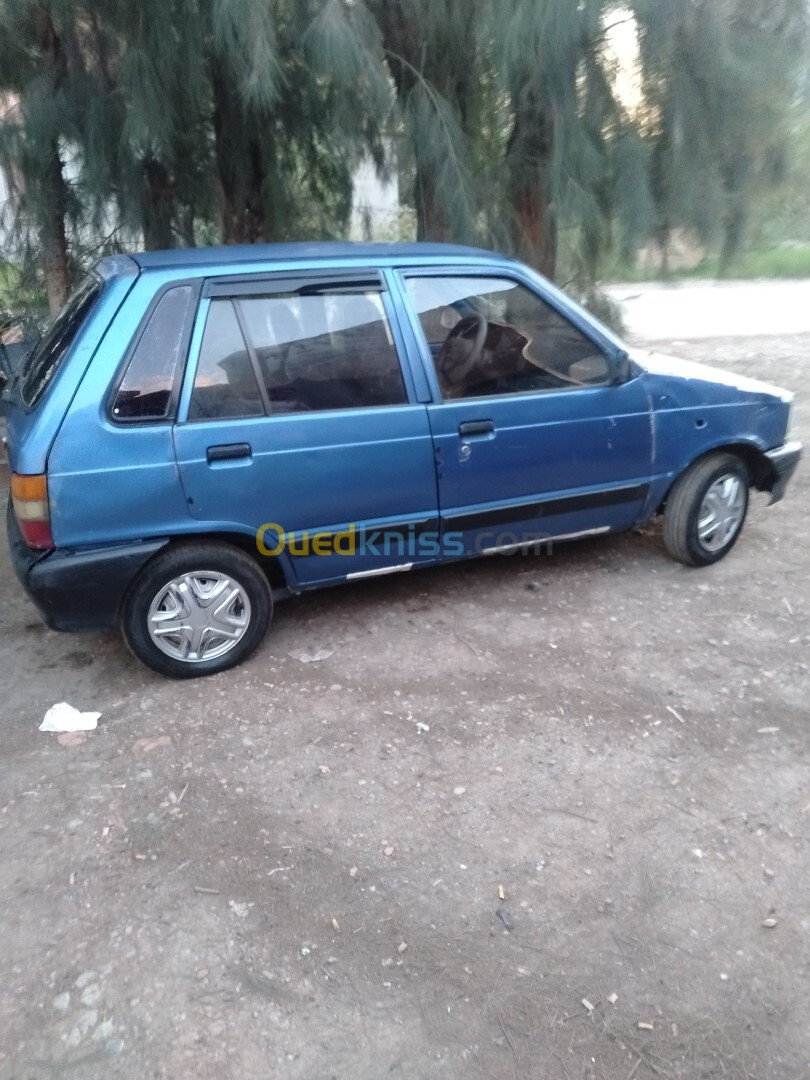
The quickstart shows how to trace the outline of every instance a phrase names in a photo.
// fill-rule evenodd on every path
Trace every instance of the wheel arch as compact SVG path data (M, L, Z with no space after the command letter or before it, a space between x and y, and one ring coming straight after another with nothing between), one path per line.
M288 578L288 569L284 565L282 559L276 556L264 556L259 553L254 537L237 532L221 531L179 533L167 538L167 542L160 548L160 552L165 552L169 547L188 546L209 542L228 544L246 554L265 572L276 600L282 599L296 591Z
M702 461L716 454L731 454L738 457L747 467L752 487L759 491L771 491L776 479L772 464L762 450L753 443L735 442L717 445L690 460L673 478L657 509L657 513L663 512L672 490L680 477Z
M222 672L250 657L262 641L273 617L274 591L262 562L236 543L202 534L190 534L164 544L132 582L122 604L119 623L124 641L135 657L154 672L176 678L191 678Z

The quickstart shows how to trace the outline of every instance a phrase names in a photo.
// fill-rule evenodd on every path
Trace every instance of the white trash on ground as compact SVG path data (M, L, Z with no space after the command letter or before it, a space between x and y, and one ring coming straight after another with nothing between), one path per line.
M101 712L81 712L66 702L60 702L49 708L38 730L48 732L68 732L87 731L96 729L98 720L101 716Z

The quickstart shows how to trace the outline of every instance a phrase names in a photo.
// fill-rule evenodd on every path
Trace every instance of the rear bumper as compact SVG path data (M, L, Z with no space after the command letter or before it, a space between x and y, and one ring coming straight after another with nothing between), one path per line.
M7 516L7 530L12 562L17 578L50 629L68 631L105 629L116 625L122 600L129 585L142 566L158 551L167 544L167 540L149 541L82 551L55 551L47 553L32 551L24 542L14 513L9 505Z
M775 503L781 499L802 455L803 446L800 442L794 441L770 451L766 452L765 456L769 461L772 472L772 482L769 488L771 495L771 503Z

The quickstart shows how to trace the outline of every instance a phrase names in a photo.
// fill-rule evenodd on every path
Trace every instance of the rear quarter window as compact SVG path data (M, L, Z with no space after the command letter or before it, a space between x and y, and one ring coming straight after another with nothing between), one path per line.
M36 405L70 349L80 328L90 314L99 298L102 290L102 280L91 272L84 280L70 298L26 361L19 386L19 394L24 406L31 408Z
M185 356L191 324L190 314L196 301L196 290L191 285L183 284L167 288L158 299L135 345L114 395L112 406L112 417L119 422L155 421L171 419L175 409L178 385L178 368Z

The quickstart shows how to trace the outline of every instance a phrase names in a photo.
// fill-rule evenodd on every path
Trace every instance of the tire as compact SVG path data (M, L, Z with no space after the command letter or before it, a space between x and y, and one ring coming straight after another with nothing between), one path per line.
M714 453L696 462L676 481L668 498L664 513L664 545L671 556L689 566L703 566L715 563L729 552L739 537L747 513L750 481L748 469L740 458L731 453Z
M159 674L174 678L192 678L214 674L235 666L247 658L263 640L272 616L272 594L268 580L260 567L246 554L224 542L179 543L160 553L145 566L130 588L122 607L121 628L125 641L137 659Z

